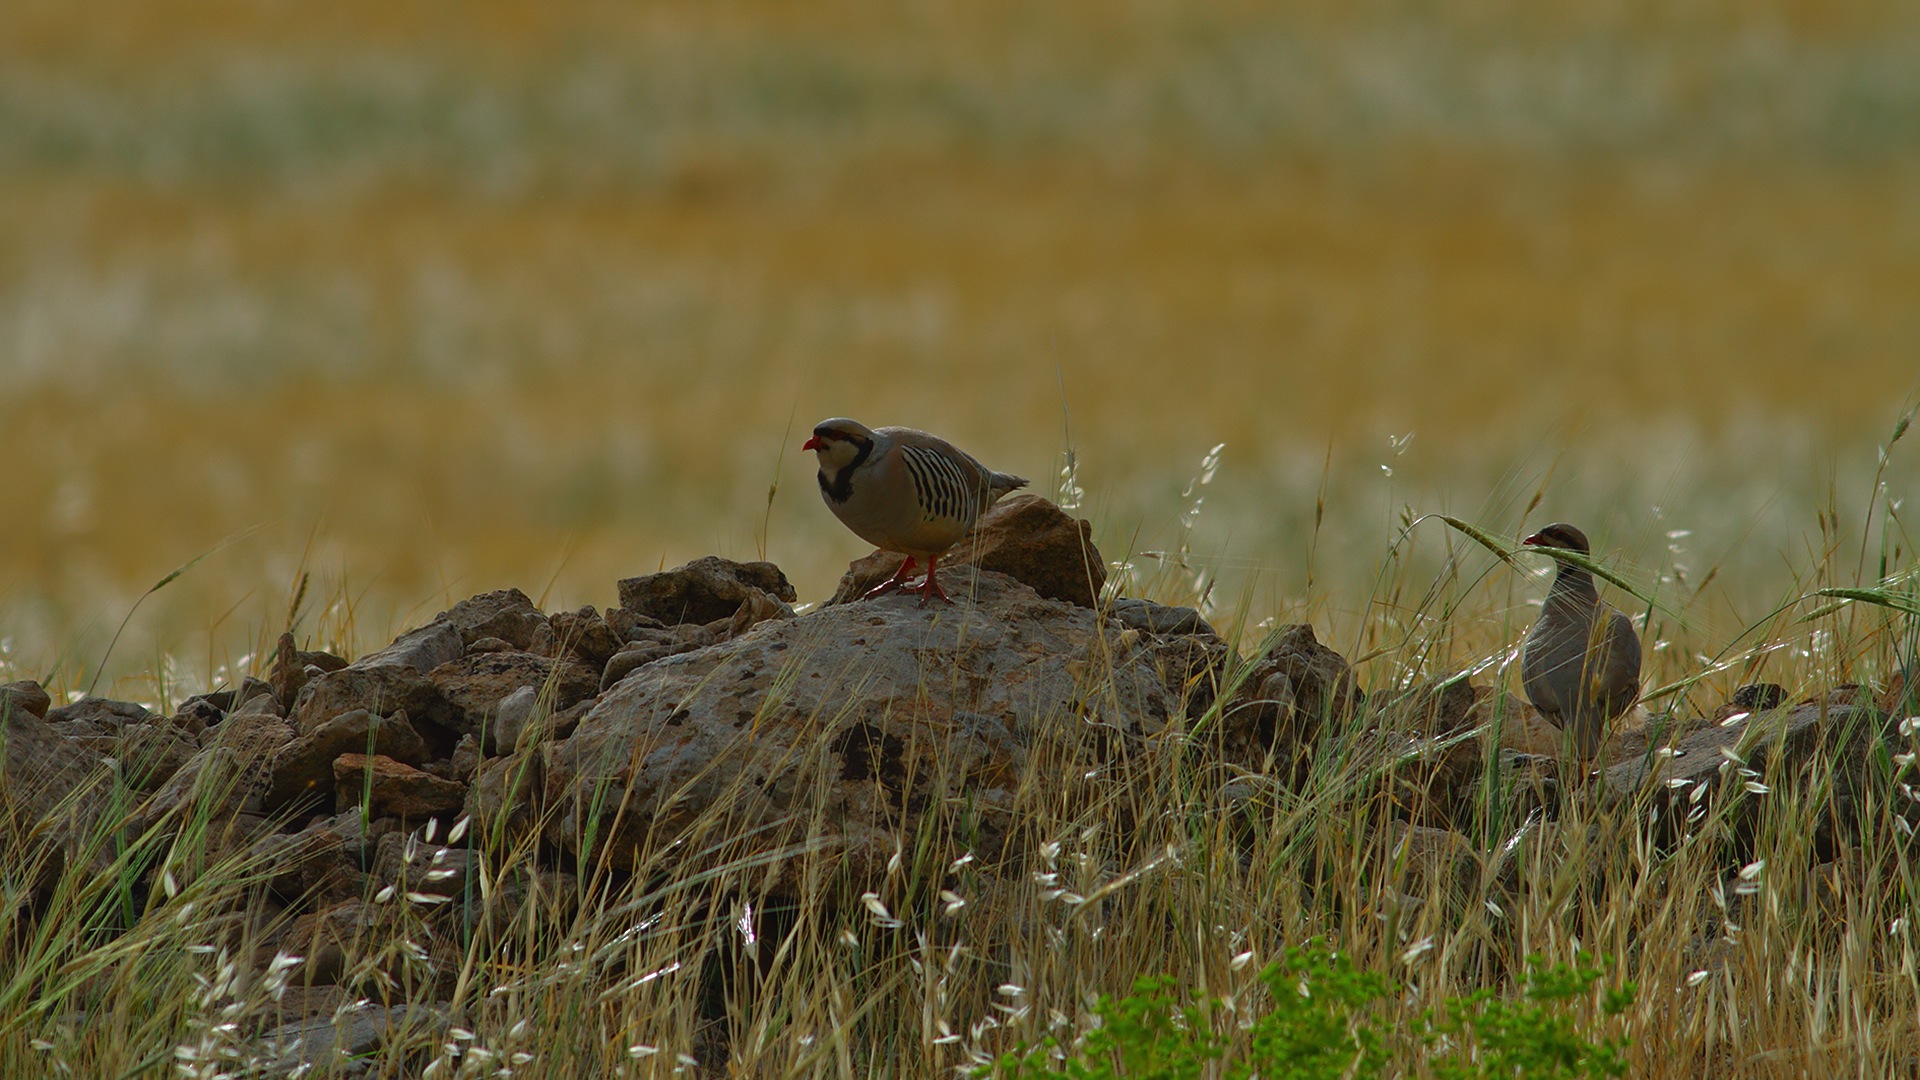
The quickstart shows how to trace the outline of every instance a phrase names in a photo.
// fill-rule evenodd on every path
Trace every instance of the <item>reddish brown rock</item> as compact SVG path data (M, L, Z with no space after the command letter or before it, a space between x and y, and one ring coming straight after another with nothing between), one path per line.
M962 572L967 568L1003 573L1031 587L1042 596L1092 608L1106 580L1105 564L1090 538L1090 522L1074 519L1045 498L1031 494L1017 494L1001 499L980 518L971 532L939 559L942 586L958 599L972 578ZM896 573L905 557L893 552L877 552L852 564L829 604L849 603Z
M428 748L402 712L383 719L362 709L335 716L276 752L270 768L270 780L265 797L268 808L278 809L302 797L334 791L333 762L343 753L368 751L414 765L425 763Z
M10 711L18 710L43 719L51 706L51 698L37 681L23 680L0 685L0 720Z
M337 806L342 809L366 806L371 816L394 815L406 820L455 813L465 804L467 786L431 774L382 755L343 753L332 762Z

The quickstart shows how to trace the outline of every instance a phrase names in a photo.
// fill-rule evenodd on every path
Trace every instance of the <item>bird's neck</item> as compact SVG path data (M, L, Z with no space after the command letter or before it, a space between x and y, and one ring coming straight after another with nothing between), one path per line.
M851 475L871 457L875 444L867 440L861 444L856 454L849 462L833 472L831 476L824 467L816 474L819 485L824 495L835 504L845 503L852 495Z
M1597 589L1592 573L1583 568L1563 563L1559 568L1549 592L1548 602L1589 607L1597 603L1599 598Z

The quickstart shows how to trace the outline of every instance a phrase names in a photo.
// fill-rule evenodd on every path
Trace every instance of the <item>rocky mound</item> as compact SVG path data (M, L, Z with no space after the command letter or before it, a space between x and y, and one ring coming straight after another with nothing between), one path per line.
M1282 786L1321 783L1326 746L1390 776L1404 796L1407 843L1457 859L1490 782L1547 816L1561 799L1554 761L1489 743L1508 703L1461 679L1369 698L1346 661L1303 626L1280 627L1253 656L1238 655L1195 610L1100 596L1102 562L1079 523L1038 498L1006 499L943 574L957 604L923 609L910 594L834 604L797 616L794 591L776 566L711 558L619 583L620 607L546 613L512 588L472 597L354 662L282 638L269 678L185 701L167 717L130 703L89 698L56 707L35 683L0 685L4 826L50 879L66 860L110 863L114 843L193 832L206 846L200 866L237 851L255 860L309 988L342 980L343 943L368 930L370 897L385 888L472 900L455 919L500 918L542 883L576 872L659 868L687 836L741 837L731 855L764 855L770 891L800 890L802 875L836 874L856 884L884 873L907 837L960 836L985 873L1014 871L1021 860L1016 804L1036 789L1064 799L1113 798L1138 776L1137 761L1192 770L1221 790L1226 814L1246 801L1246 779L1261 775ZM1776 693L1756 691L1666 750L1616 740L1619 759L1602 777L1609 799L1635 801L1682 833L1699 806L1733 805L1764 763L1842 754L1850 784L1869 784L1869 759L1892 722L1864 691L1787 706ZM516 880L473 888L474 836L520 838L533 861ZM878 554L850 570L841 600L894 569Z

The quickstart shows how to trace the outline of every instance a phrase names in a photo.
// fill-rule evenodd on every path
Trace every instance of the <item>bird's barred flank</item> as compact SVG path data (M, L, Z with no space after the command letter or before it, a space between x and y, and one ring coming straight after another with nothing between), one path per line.
M926 520L952 520L970 525L978 514L978 502L967 489L966 480L957 464L943 455L929 449L917 447L902 447L902 453L915 485L917 502Z

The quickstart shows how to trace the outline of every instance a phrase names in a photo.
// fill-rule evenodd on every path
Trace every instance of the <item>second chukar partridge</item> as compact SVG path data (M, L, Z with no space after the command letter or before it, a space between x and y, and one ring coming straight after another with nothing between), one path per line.
M1525 695L1547 721L1571 734L1576 752L1583 761L1592 759L1601 745L1607 724L1628 710L1638 698L1642 647L1630 618L1601 601L1592 575L1586 568L1561 561L1540 615L1525 639L1520 662ZM1585 555L1591 551L1587 536L1572 525L1556 522L1525 538L1522 544L1565 549Z
M926 562L926 579L920 590L924 606L933 596L951 602L935 579L936 560L969 531L979 516L1000 497L1027 484L1024 478L992 470L944 440L923 431L899 427L870 429L851 419L835 418L818 423L802 449L815 451L819 466L818 481L826 505L852 532L879 548L907 556L895 576L866 593L869 598L902 587L919 560Z

